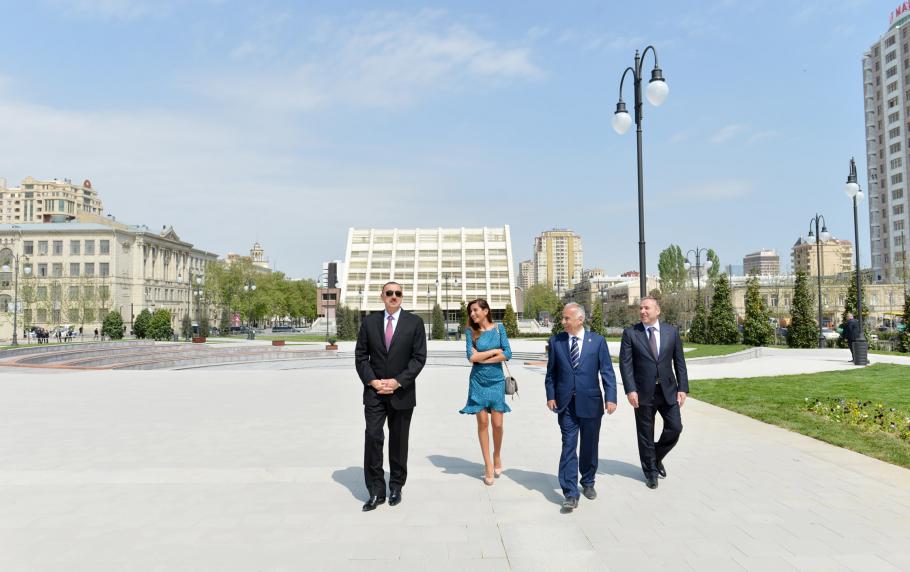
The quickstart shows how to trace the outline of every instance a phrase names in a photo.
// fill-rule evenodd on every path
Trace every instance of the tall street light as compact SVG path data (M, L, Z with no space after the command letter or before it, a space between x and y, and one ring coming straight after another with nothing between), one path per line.
M816 214L814 218L810 220L809 235L809 239L815 237L817 261L817 277L818 299L818 348L825 348L826 344L822 331L822 302L821 279L821 260L820 255L821 243L830 240L830 234L827 229L824 217L822 215ZM821 223L821 231L818 230ZM813 223L814 225L814 234L813 231Z
M863 193L857 181L857 174L855 162L851 157L848 177L844 190L848 197L852 199L854 224L855 240L854 244L856 263L857 318L860 327L859 336L853 343L854 365L868 365L868 343L864 334L862 311L862 296L858 220L858 203L863 197Z
M202 309L200 303L200 297L203 293L203 280L201 275L197 274L195 277L195 286L194 293L196 297L196 318L199 336L203 335L202 326L201 328Z
M450 277L450 273L446 272L443 276L445 283L446 311L444 322L443 320L445 332L445 340L448 340L448 325L447 325L449 317L449 293L448 289ZM453 282L453 286L458 286L458 279L454 277Z
M642 94L641 86L643 61L649 50L653 53L654 65L646 91L646 96L649 102L656 107L661 105L668 95L669 89L658 63L657 50L649 44L640 55L636 50L634 61L634 67L629 67L624 70L621 80L619 91L619 98L612 123L614 130L619 134L624 134L631 127L632 119L622 98L623 84L627 73L631 71L633 75L634 87L634 108L637 139L637 169L638 191L639 236L640 292L641 299L647 297L647 282L646 267L644 221L643 174L642 143Z
M428 283L427 288L428 315L429 330L428 331L428 339L432 339L432 304L430 296L431 296L431 287Z
M13 315L13 329L11 345L15 346L18 345L18 323L17 319L19 310L18 301L18 285L20 270L20 257L19 253L14 253L13 257L14 263L13 269L14 277L14 292ZM31 273L31 267L27 265L29 260L27 256L23 256L23 263L26 265L22 271L27 275ZM4 264L1 270L5 273L11 270L9 264Z
M689 256L694 253L696 271L697 281L697 302L701 300L700 293L700 270L702 266L700 258L703 251L706 259L704 266L707 272L712 267L713 263L707 256L708 248L700 248L696 245L696 249L687 251L684 266L687 271L691 268L691 263L689 259Z
M247 339L254 340L254 335L252 327L253 294L256 289L256 284L249 278L243 287L248 294L249 300L248 327Z

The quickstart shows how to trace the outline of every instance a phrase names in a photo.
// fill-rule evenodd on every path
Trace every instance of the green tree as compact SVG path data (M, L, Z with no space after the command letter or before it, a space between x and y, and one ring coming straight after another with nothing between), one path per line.
M446 332L443 312L439 304L437 302L433 308L431 338L437 340L445 338Z
M554 315L558 306L559 306L556 292L551 288L545 284L533 284L525 293L525 316L531 319L539 319L541 312L546 312L552 318Z
M737 344L740 338L734 309L732 303L731 291L727 275L724 273L719 275L713 282L714 288L714 294L708 319L708 339L711 344Z
M717 278L720 273L721 269L720 261L719 257L714 250L709 248L706 254L706 259L712 262L712 265L707 269L707 273L709 280L713 282Z
M173 339L174 332L171 326L171 315L169 311L164 309L157 309L151 316L146 333L146 337L160 341L165 341Z
M605 318L607 326L612 327L625 327L635 323L638 319L638 310L636 306L617 301L607 302L606 309L606 313Z
M659 256L658 268L661 282L661 291L667 293L678 293L686 287L687 273L685 266L685 258L679 246L672 244L662 251Z
M356 340L359 330L359 312L351 308L344 306L339 306L336 310L337 340Z
M467 321L467 311L466 304L463 299L460 304L458 319L457 324L458 322L457 330L459 334L464 334Z
M792 348L809 348L816 347L818 331L812 309L814 298L808 282L808 276L800 270L796 276L791 307L791 319L787 333L787 345Z
M203 312L199 325L199 335L202 337L208 337L210 334L210 326L208 314L205 312Z
M708 343L708 322L707 311L702 299L697 299L695 313L688 334L688 341L695 343L699 343L703 344Z
M503 319L503 323L508 337L517 337L519 333L517 315L509 302L506 307Z
M848 312L852 314L857 318L859 317L857 311L857 301L856 274L855 269L851 274L851 278L848 287L841 319L841 325L846 324ZM848 348L849 346L845 338L841 337L837 342L838 347L844 348ZM863 327L865 339L869 340L869 332L864 324L860 324ZM863 275L861 273L861 280Z
M229 335L231 323L230 318L230 313L228 309L225 308L221 310L219 324L220 335Z
M135 319L133 325L133 330L134 336L138 339L143 339L147 337L147 332L151 319L151 314L147 309L143 309Z
M760 294L760 287L758 278L753 275L748 281L745 299L745 318L743 326L743 344L757 346L767 346L773 340L774 330L770 322L770 314Z
M181 321L181 334L184 339L192 337L192 320L188 314L185 314Z
M900 351L905 352L910 352L910 294L905 293L904 307L902 319L904 330L900 335L899 346Z
M105 315L101 331L102 336L106 336L110 339L122 339L123 335L123 320L121 314L116 311L111 311Z
M598 301L594 306L590 321L590 330L601 335L606 336L606 326L603 313L602 304Z
M564 331L564 328L562 322L562 315L565 304L562 300L559 300L557 307L553 315L553 319L554 321L550 332L554 335Z

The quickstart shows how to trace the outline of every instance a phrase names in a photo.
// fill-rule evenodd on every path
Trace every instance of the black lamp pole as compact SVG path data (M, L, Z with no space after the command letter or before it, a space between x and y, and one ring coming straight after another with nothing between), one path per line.
M663 103L668 93L669 89L662 75L662 71L658 64L656 49L649 44L641 54L636 50L634 61L634 67L629 67L624 70L621 80L619 94L619 100L617 104L612 127L620 134L625 133L631 125L631 120L622 97L622 91L623 83L627 73L631 71L633 75L634 87L634 107L637 142L637 170L638 192L639 237L640 293L642 299L647 296L646 253L645 244L644 221L642 136L642 91L641 87L643 59L650 49L654 58L654 67L651 73L651 77L647 90L647 98L653 105L658 106Z
M822 215L816 214L814 218L810 221L809 238L815 237L817 261L817 280L818 302L818 348L825 348L826 344L822 331L823 326L821 278L821 265L820 250L824 235L824 240L827 240L828 234L824 217ZM821 230L819 233L819 226L821 223ZM813 232L813 223L814 225L814 235Z
M858 203L863 197L862 191L858 184L855 161L851 157L850 168L845 189L848 196L852 198L855 240L854 246L855 250L856 268L857 314L856 318L859 324L859 337L853 341L853 347L854 365L868 365L868 342L865 337L864 332L862 312L862 294L858 221Z

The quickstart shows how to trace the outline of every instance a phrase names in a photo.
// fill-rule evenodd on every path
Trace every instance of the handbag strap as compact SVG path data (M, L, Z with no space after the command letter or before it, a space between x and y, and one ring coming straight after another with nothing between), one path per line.
M503 327L500 322L497 326L497 330L500 340L500 349L504 349L502 342L502 335L503 333L501 329ZM508 360L504 360L502 363L506 370L508 376L512 378L512 376L507 363Z

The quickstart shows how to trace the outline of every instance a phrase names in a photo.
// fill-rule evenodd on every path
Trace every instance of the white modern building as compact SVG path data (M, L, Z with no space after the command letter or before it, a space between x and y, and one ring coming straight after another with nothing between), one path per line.
M516 309L514 267L509 225L500 227L469 228L365 229L349 229L342 275L340 304L366 313L381 310L380 289L387 282L393 280L401 284L404 292L403 307L426 317L430 314L434 305L438 303L451 321L463 302L482 297L489 303L495 317L499 318L508 304Z
M906 274L907 258L905 240L910 229L910 209L907 202L907 185L910 179L907 168L910 163L910 112L910 13L905 3L899 3L896 9L890 13L888 30L863 56L863 75L866 141L871 253L871 263L874 279L878 281L900 281Z

